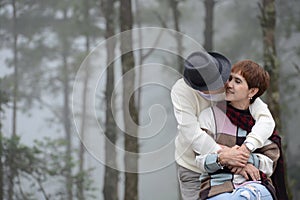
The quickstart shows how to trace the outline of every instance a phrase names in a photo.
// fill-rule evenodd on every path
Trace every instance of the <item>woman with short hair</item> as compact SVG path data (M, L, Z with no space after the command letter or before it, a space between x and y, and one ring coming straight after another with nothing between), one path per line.
M225 85L226 93L226 101L218 103L217 105L202 111L199 117L200 127L215 139L222 149L216 152L196 156L196 161L197 165L201 171L200 182L201 180L200 195L200 199L218 200L221 199L250 199L273 200L277 199L275 189L270 181L270 177L273 173L280 155L280 150L278 145L269 139L262 138L265 142L263 147L252 152L251 148L251 144L244 144L245 139L250 132L255 123L255 121L250 113L249 108L256 98L262 95L268 87L270 79L269 74L260 66L256 63L250 60L244 60L233 65L229 79ZM237 149L243 146L250 147L249 151L250 155L248 162L244 167L233 166L231 160L233 155L229 153L235 148ZM277 135L274 133L270 138L273 138Z

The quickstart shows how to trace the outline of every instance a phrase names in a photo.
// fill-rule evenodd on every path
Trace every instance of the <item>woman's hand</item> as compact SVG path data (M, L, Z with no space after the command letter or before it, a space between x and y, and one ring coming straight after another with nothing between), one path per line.
M221 165L229 166L234 167L245 167L247 163L249 157L249 153L247 153L241 150L239 146L235 145L237 146L235 146L231 148L227 147L223 147L217 152L218 154L218 158Z
M244 176L245 179L249 180L249 176L251 177L253 181L257 181L261 179L260 176L259 170L256 167L249 163L246 163L248 164L244 167L234 167L230 168L231 172L232 172L236 174L240 174L240 175Z
M228 168L230 169L232 173L237 174L243 175L241 173L244 169L244 167L233 167L229 166Z

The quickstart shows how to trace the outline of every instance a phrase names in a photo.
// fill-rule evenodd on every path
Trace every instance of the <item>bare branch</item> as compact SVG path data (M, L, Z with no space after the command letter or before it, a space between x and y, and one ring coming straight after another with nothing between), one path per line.
M165 21L157 11L154 11L154 13L157 17L161 24L163 28L168 28L168 27Z
M39 186L40 190L42 193L45 199L45 200L49 200L49 198L40 180L38 177L34 177L33 175L34 180L35 179Z
M163 32L162 31L161 29L159 33L159 34L155 41L154 40L153 48L149 49L149 51L143 55L142 56L142 61L146 59L147 57L151 55L151 53L157 48L155 48L157 45L158 44Z
M43 106L49 109L53 114L53 115L59 119L62 119L62 117L60 113L52 107L54 106L46 102L40 98L35 98L35 100Z
M19 190L21 194L23 199L27 199L27 198L23 190L21 181L19 173L18 173L17 177Z
M293 63L294 66L298 73L299 75L300 73L300 69L299 65L298 65L295 63Z

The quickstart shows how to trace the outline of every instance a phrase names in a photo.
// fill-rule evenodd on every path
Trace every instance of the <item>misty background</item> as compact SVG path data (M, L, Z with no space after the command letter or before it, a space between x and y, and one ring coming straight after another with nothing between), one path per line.
M176 124L170 97L171 86L182 76L182 59L194 51L202 50L202 46L225 55L234 63L243 59L251 59L264 66L264 46L261 16L263 0L248 1L244 0L167 0L163 1L129 0L39 0L0 0L0 121L1 144L0 155L0 199L110 199L134 199L149 200L156 199L167 200L180 199L174 156L174 140L176 136ZM299 160L300 136L299 132L300 106L300 2L295 0L285 1L275 0L276 14L275 45L279 69L279 92L274 94L280 105L280 127L284 145L289 191L294 200L298 200L300 184L300 164ZM127 126L132 116L132 123L140 126ZM213 9L208 20L208 6ZM123 35L122 31L131 30L130 26L135 29ZM126 47L131 45L132 56ZM207 22L211 22L212 28L210 32Z

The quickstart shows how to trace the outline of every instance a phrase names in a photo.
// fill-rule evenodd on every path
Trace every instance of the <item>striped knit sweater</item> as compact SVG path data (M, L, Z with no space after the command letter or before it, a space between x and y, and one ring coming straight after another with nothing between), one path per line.
M235 145L242 145L255 122L248 110L239 110L234 108L228 104L226 109L226 113L223 112L224 104L218 104L218 105L203 111L200 116L201 127L210 135L215 139L218 144L225 145L232 148ZM225 192L232 192L234 188L239 186L239 185L247 183L246 179L240 175L235 175L231 173L229 169L220 167L217 162L217 155L215 151L210 154L202 155L197 155L196 160L197 165L202 171L200 179L201 183L200 192L200 199L206 199ZM278 146L269 140L267 140L264 146L251 154L248 163L252 164L260 170L266 177L270 177L276 167L276 163L279 157L280 153ZM269 182L271 190L274 190L270 180Z

